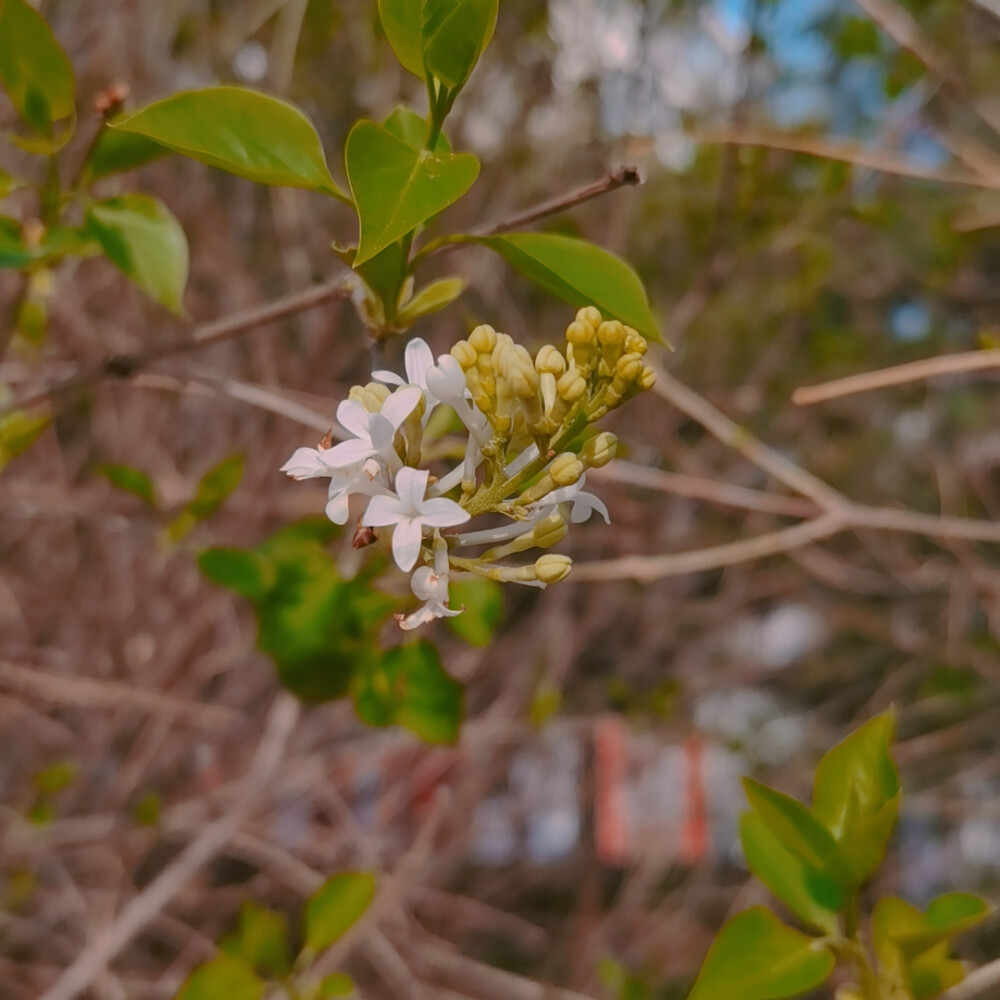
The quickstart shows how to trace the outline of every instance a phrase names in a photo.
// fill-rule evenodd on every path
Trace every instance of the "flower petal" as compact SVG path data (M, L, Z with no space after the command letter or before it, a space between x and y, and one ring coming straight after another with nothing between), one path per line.
M397 472L395 484L402 506L414 516L421 513L429 474L428 470L420 470L409 467L404 467Z
M403 378L394 372L387 370L378 370L372 372L372 379L389 385L402 386L407 384Z
M347 490L343 490L330 497L325 509L326 516L334 523L339 525L343 525L347 523L349 516L349 507L350 495Z
M432 568L427 566L421 566L415 570L410 581L411 590L416 597L422 601L428 601L436 596L440 579Z
M357 438L367 439L370 414L358 400L345 399L338 406L336 413L337 420L345 430Z
M596 495L582 491L574 498L570 518L572 523L581 523L589 519L594 510L601 515L607 524L611 524L609 513L605 504Z
M457 399L464 401L465 393L467 388L465 375L460 365L451 355L445 355L439 356L437 365L427 370L425 377L428 390L441 400L450 403Z
M324 453L323 463L333 469L345 469L363 462L375 453L370 440L356 438L338 444Z
M404 362L407 379L410 384L426 388L426 376L429 369L434 366L434 360L432 352L427 343L421 338L417 337L410 341L406 346L404 354Z
M420 518L423 523L431 527L448 527L464 523L471 519L471 514L454 501L442 497L424 500L420 507Z
M393 532L392 541L392 551L395 560L400 569L407 572L413 568L420 553L422 540L422 526L418 520L404 517L397 522ZM374 497L372 504L379 499Z
M280 471L284 472L294 479L299 480L330 475L330 469L322 461L321 456L325 453L312 448L302 447L297 449L285 464L281 467Z
M362 523L367 526L378 527L396 524L405 517L399 499L394 496L387 496L377 495L371 499L363 516Z
M423 393L421 389L415 386L397 389L383 404L380 412L392 425L396 430L416 407Z

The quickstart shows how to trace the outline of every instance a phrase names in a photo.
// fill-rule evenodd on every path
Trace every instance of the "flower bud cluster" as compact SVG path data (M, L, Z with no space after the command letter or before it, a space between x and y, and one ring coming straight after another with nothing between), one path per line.
M563 346L545 345L533 356L508 336L482 324L435 361L427 344L418 338L406 345L404 378L391 371L374 371L372 383L353 387L336 412L342 440L331 447L299 448L282 469L295 479L329 477L328 517L340 525L356 517L360 539L375 538L390 546L398 567L412 574L411 590L424 604L399 622L406 629L461 612L449 609L448 580L456 573L474 573L494 580L543 587L564 580L573 566L569 557L547 551L565 538L570 524L585 521L595 511L610 522L604 503L584 489L587 469L606 465L615 455L618 440L608 431L585 437L589 425L653 383L654 373L643 361L647 343L635 330L586 306L567 328ZM432 419L439 407L451 407L465 428L464 440L441 433L451 421ZM503 561L533 549L544 551L532 562L511 564ZM436 468L442 456L462 457L448 470ZM466 530L473 519L488 526Z

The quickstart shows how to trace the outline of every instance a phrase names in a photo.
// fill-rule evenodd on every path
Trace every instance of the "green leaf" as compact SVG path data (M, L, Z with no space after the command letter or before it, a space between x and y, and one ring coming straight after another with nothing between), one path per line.
M185 234L176 218L158 199L142 194L128 194L120 197L93 203L87 211L87 231L100 245L107 258L124 274L150 296L176 313L183 314L183 295L188 273L188 249Z
M0 199L4 198L13 192L25 186L25 182L0 169Z
M816 768L812 811L830 830L840 846L845 863L853 880L859 883L869 876L881 862L898 815L900 786L898 774L890 752L895 724L894 714L890 711L871 720L824 755Z
M457 742L463 713L464 694L462 686L444 671L435 647L426 641L390 650L378 661L357 672L352 688L357 715L367 724L375 726L401 725L427 742L451 745Z
M334 973L324 977L320 983L318 996L319 1000L327 1000L331 998L350 996L355 992L355 986L353 980L347 975L343 973Z
M641 280L632 268L620 258L584 240L551 233L512 233L486 237L466 237L458 238L484 244L499 254L518 271L543 288L574 306L594 305L604 314L631 326L648 339L660 342L662 338L649 306Z
M200 480L195 495L186 508L200 521L213 515L241 482L244 469L244 457L240 454L235 454L225 459L209 470Z
M55 794L67 787L75 778L77 769L75 763L69 760L57 762L35 773L33 777L33 783L36 789L40 794L49 795Z
M15 219L8 217L0 216L0 268L23 268L34 260L36 252L24 243L20 223Z
M138 497L151 507L156 509L157 503L156 492L152 481L147 474L136 468L126 465L114 463L105 463L98 466L96 471L103 476L116 488L134 495Z
M829 873L837 864L837 845L831 834L802 803L795 799L749 778L743 778L743 786L751 808L771 834L790 852L800 860L811 867Z
M0 0L0 83L6 91L22 120L40 136L48 138L52 132L52 124L75 115L75 77L71 63L43 17L25 0Z
M51 422L51 416L33 414L23 410L19 410L0 416L0 471L14 458L29 448Z
M733 917L720 931L709 951L688 1000L778 1000L807 992L824 982L834 969L835 961L830 951L808 936L785 925L765 907L757 907Z
M423 55L425 68L450 89L461 88L467 80L480 56L493 36L497 18L498 0L424 0L422 15Z
M389 115L383 123L383 127L393 135L405 142L413 149L418 151L423 149L428 135L428 125L427 120L408 107L399 106ZM443 131L438 134L433 151L440 153L452 153L452 147L449 139Z
M981 897L970 893L960 892L951 892L935 898L926 909L924 917L928 927L938 932L942 932L951 936L962 932L988 919L993 914L993 907Z
M199 567L204 575L213 582L252 600L263 598L276 584L277 574L273 564L252 550L217 547L203 550L198 557Z
M952 987L958 985L965 977L965 969L962 963L950 957L947 943L943 943L926 952L914 960L909 970L909 988L914 1000L933 1000Z
M489 643L495 629L503 619L504 603L502 587L494 581L481 578L471 578L452 582L450 588L451 605L455 608L466 607L463 614L445 619L447 626L457 635L473 646L484 649Z
M891 948L897 948L902 959L909 962L923 952L951 939L988 919L993 913L992 907L983 899L972 894L957 892L943 895L933 900L924 913L905 901L895 897L886 897L878 901L873 916L873 939L881 961L885 964L893 962Z
M87 169L87 176L92 182L110 175L135 169L171 153L168 148L141 134L122 131L111 128L102 129L90 158Z
M220 953L218 956L194 970L174 1000L252 1000L258 1000L262 997L265 984L240 958Z
M425 74L423 58L423 39L421 33L421 14L424 0L379 0L378 7L380 19L392 50L403 67L423 81Z
M368 260L462 197L473 184L479 174L479 161L469 153L450 155L416 150L382 126L370 121L360 121L351 129L345 151L347 172L359 216L360 239L354 267Z
M285 916L247 901L240 910L239 928L234 944L238 947L240 956L249 965L263 974L281 978L290 972L291 965L288 938L288 928Z
M304 914L305 946L317 952L327 949L339 939L360 919L374 898L376 887L375 875L367 872L344 872L330 878L311 896L306 905Z
M750 870L802 921L826 933L836 933L838 926L838 913L844 904L844 894L837 881L820 868L810 866L785 848L759 816L753 813L745 813L741 818L740 834L744 855Z
M394 326L407 328L419 319L437 312L445 308L461 295L468 283L463 278L446 278L428 284L418 292L397 312Z
M113 129L141 135L184 155L259 183L316 190L342 198L347 197L331 177L318 134L308 117L295 106L279 99L250 89L231 86L217 86L198 90L180 92L111 123Z

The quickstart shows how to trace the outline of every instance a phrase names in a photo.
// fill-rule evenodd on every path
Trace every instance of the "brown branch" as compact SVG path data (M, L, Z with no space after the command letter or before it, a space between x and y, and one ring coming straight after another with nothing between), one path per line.
M846 377L811 386L798 387L792 395L793 404L806 406L854 394L939 376L1000 368L1000 349L967 352L920 360L865 373Z
M188 337L153 347L140 353L112 355L96 366L17 400L0 409L0 414L36 405L51 397L73 391L113 378L127 378L149 365L167 358L205 348L244 334L256 328L295 313L332 301L349 297L354 290L355 280L351 274L284 297L275 302L241 311L220 319L197 326Z

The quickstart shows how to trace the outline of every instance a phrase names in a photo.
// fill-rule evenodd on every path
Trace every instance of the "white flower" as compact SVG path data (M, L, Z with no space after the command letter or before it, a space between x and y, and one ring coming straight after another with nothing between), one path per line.
M323 462L321 457L325 452L313 448L299 447L280 470L295 480L301 480L332 475L332 469Z
M465 374L457 361L449 354L439 356L437 365L428 369L425 376L428 390L436 399L451 406L475 439L480 448L486 447L490 442L490 434L486 417L468 399L469 394Z
M430 348L424 340L418 337L407 343L404 354L404 363L406 374L406 379L391 371L385 370L374 371L371 376L376 380L390 385L401 386L409 385L419 387L427 394L427 373L434 365L434 359ZM427 407L429 411L437 400L432 393L428 396Z
M610 525L610 516L605 504L595 495L581 490L587 477L584 473L577 482L571 485L553 490L541 500L529 505L528 509L541 512L565 501L572 504L570 519L572 523L583 523L596 511L603 517L606 523Z
M332 522L343 526L349 519L350 496L361 494L368 496L384 495L389 492L384 485L384 472L377 459L371 458L358 466L342 470L330 470L331 479L325 513Z
M323 453L322 461L334 468L346 468L357 465L377 455L395 472L402 464L394 448L393 441L397 430L417 405L422 395L422 390L417 387L407 387L398 390L386 399L379 413L370 413L359 401L347 399L341 402L337 410L337 421L353 437L340 443Z
M403 467L397 473L395 483L398 496L376 496L372 498L362 520L364 526L375 527L394 526L392 549L396 563L404 572L413 569L419 555L424 528L442 528L464 523L470 519L470 514L453 501L442 497L425 499L429 471Z
M434 543L434 567L421 566L414 573L411 579L411 588L415 596L425 602L419 609L408 616L396 615L401 629L410 630L428 623L436 618L458 616L464 609L452 611L449 607L449 566L447 552L447 543L437 534Z

